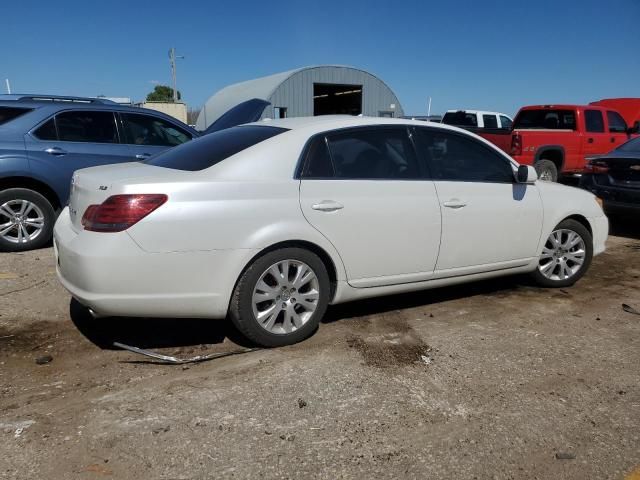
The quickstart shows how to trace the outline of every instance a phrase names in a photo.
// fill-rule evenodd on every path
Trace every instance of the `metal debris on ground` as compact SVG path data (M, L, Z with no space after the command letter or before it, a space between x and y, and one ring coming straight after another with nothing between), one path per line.
M42 355L44 356L40 356L35 359L35 363L39 365L43 365L49 363L53 360L53 357L50 355Z
M623 311L624 311L631 314L640 315L640 311L639 311L627 304L622 304L622 307Z
M576 455L572 453L566 452L559 452L555 454L555 458L561 460L568 460L575 459L576 457Z
M188 358L178 358L173 356L165 355L152 351L120 343L121 342L113 342L113 346L135 353L150 357L161 361L158 363L175 364L197 363L211 360L228 356L252 352L261 349L259 348L248 348L235 350L227 352L223 352L204 355L200 355Z

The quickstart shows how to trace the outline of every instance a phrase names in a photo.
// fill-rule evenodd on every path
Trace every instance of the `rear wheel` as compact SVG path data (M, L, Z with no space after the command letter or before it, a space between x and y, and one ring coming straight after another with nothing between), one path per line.
M534 166L538 174L538 178L543 181L557 182L558 178L558 170L554 162L546 159L543 159L536 162Z
M11 188L0 192L0 251L14 252L35 249L43 246L51 239L55 218L54 209L47 199L39 193L30 189L18 188Z
M546 241L540 256L537 269L533 273L534 280L540 285L547 287L562 287L571 286L581 278L589 268L593 254L593 243L591 233L580 223L571 219L567 219L558 224Z
M229 312L231 320L235 326L243 335L256 344L267 347L281 346L296 343L309 337L316 329L327 308L330 286L327 270L319 257L310 251L298 248L285 248L270 252L257 259L245 270L237 284L232 297Z

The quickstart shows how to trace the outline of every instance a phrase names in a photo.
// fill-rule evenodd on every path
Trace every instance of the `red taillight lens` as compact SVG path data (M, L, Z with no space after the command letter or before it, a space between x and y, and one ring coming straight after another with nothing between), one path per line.
M125 230L141 220L163 204L168 200L167 195L161 194L124 194L111 196L99 205L90 205L85 212L82 219L82 224L85 230L100 232L119 232Z
M517 155L521 155L522 153L522 141L521 136L517 133L512 134L511 153L512 156Z
M588 161L586 164L585 171L589 173L598 174L609 173L609 167L606 162L596 161Z

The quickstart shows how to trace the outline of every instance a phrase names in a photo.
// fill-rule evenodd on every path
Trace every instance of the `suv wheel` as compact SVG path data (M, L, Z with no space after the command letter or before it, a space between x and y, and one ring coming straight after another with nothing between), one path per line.
M535 163L534 167L538 174L539 180L546 181L557 182L558 178L558 171L556 165L551 160L542 159Z
M533 273L534 280L540 285L546 287L564 287L573 285L586 273L592 260L593 252L593 242L591 234L581 223L568 218L557 225L546 241L539 259L538 266Z
M32 190L21 188L11 188L0 192L0 251L14 252L35 249L43 246L51 239L55 218L55 213L49 201L39 193Z
M229 310L231 320L236 328L247 338L260 346L273 347L288 345L304 340L315 331L326 310L329 299L330 282L326 268L320 258L312 252L299 248L285 248L268 253L257 259L245 270L237 284L232 297Z

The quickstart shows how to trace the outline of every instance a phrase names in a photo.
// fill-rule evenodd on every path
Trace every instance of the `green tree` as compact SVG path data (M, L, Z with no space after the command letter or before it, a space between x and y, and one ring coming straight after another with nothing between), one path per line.
M164 85L156 85L153 91L146 96L146 101L151 102L173 102L173 90L171 87ZM181 94L178 90L177 97L179 101L181 98Z

